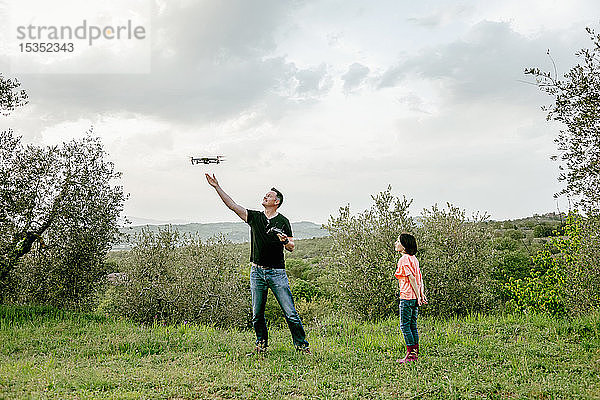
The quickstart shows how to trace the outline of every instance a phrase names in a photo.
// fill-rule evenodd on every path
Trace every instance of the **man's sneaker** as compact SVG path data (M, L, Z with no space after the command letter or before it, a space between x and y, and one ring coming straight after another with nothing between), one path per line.
M258 355L264 355L266 354L268 350L268 346L267 346L263 343L258 343L255 347L253 352L247 354L247 356Z
M311 355L312 353L309 346L296 346L296 350L301 353L304 354Z
M268 346L261 345L257 345L254 350L255 353L258 354L262 354L267 353L268 349Z

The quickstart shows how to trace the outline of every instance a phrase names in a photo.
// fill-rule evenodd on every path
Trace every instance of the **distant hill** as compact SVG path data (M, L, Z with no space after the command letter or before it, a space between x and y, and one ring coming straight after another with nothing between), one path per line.
M168 227L181 233L196 235L204 240L219 234L223 234L229 240L235 243L249 242L249 226L242 222L198 223L174 224L138 223L144 221L161 222L147 219L136 218L136 225L121 228L124 238L121 243L113 247L113 250L126 250L130 248L134 236L145 229L155 232ZM564 215L551 212L542 215L534 214L533 216L511 220L490 220L497 230L520 230L526 235L538 237L547 236L560 226L565 217ZM321 238L329 235L328 231L321 228L321 225L306 221L291 223L295 239L303 239ZM417 227L421 227L423 223L421 216L417 216L413 218ZM539 225L547 229L543 233ZM537 227L537 232L533 230Z
M122 243L114 246L115 250L127 249L131 247L132 238L144 229L156 232L160 229L170 228L184 234L198 235L201 239L205 240L218 234L223 234L229 240L235 243L249 242L249 234L250 228L245 222L223 222L221 223L199 223L177 224L163 224L159 225L149 224L120 228L125 237L130 235L129 239L125 238ZM300 222L292 222L292 228L295 239L308 239L329 236L327 230L321 228L321 225L306 221Z

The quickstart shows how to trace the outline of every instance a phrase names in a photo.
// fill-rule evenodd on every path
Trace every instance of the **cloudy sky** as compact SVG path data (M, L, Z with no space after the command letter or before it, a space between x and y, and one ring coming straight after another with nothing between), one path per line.
M553 70L548 48L560 76L576 63L575 51L590 44L584 27L600 28L600 4L597 0L407 1L318 1L176 0L149 2L133 0L114 15L137 15L147 28L148 68L130 73L23 73L11 66L10 56L0 56L0 71L7 76L19 78L30 97L30 103L0 121L0 128L12 127L27 143L54 144L83 135L92 125L123 176L120 183L130 195L125 208L127 215L163 221L196 222L235 221L237 217L222 205L203 177L204 172L215 173L225 190L242 206L259 209L263 194L275 185L287 196L281 211L293 221L325 222L348 202L356 213L370 206L370 195L386 189L391 183L394 194L414 199L411 211L417 216L423 208L448 202L472 212L485 211L494 219L517 218L568 207L552 197L560 187L556 180L558 167L550 160L559 126L546 121L541 107L552 99L538 90L522 72L527 66ZM216 166L191 166L188 156L226 155L228 161ZM127 66L131 62L123 53L106 56L113 65ZM82 56L70 62L82 72L94 63ZM89 9L72 13L72 17L93 19L95 9L87 2Z

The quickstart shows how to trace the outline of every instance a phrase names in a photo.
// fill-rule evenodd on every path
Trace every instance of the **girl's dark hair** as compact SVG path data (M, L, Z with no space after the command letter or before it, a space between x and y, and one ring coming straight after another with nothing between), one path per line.
M402 233L400 236L400 242L401 244L404 248L406 253L410 255L415 255L417 252L417 247L416 240L414 236L408 233Z

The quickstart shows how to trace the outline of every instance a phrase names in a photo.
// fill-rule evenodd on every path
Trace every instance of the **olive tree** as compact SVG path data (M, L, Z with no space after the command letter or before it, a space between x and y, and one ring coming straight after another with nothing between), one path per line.
M586 28L592 43L590 47L579 50L576 55L581 61L560 79L554 74L534 68L525 69L525 73L534 76L539 87L554 98L554 104L544 108L548 113L546 117L564 124L556 140L559 154L552 158L561 162L559 180L565 182L566 186L558 195L566 195L574 200L575 210L571 211L563 237L551 238L550 246L539 254L536 260L539 264L552 266L543 274L534 275L521 281L514 281L510 288L519 306L558 313L562 308L570 313L597 310L599 306L600 269L598 259L600 252L600 242L598 233L600 225L600 35L590 28ZM541 300L538 294L543 289L543 294L550 294ZM578 214L577 209L583 213Z
M414 222L407 211L412 201L392 195L390 186L386 190L372 197L374 203L371 208L353 216L348 205L339 209L339 216L330 218L326 227L331 235L333 243L328 264L334 269L337 280L337 291L344 305L358 316L367 319L375 319L391 315L396 312L396 296L398 285L394 274L399 255L394 251L394 242L401 232L414 230Z
M576 54L582 62L571 68L561 80L554 74L535 68L527 68L524 73L534 76L540 89L554 98L554 104L543 108L547 113L547 119L558 121L564 125L555 140L559 153L551 158L560 161L560 170L559 181L563 181L567 184L557 195L566 195L574 200L577 207L588 213L600 212L600 34L596 34L592 29L586 28L592 42L591 48L580 49Z
M75 301L90 291L92 283L102 274L102 265L107 251L118 236L117 218L122 210L125 196L121 187L113 183L121 175L106 158L106 153L99 138L93 136L92 129L83 139L70 141L59 146L42 146L26 144L10 130L0 132L0 301L5 300L11 282L11 293L22 298L61 304L67 301ZM18 90L19 84L16 80L6 80L0 76L0 108L4 114L25 103L27 99L26 93Z
M45 146L23 145L20 138L8 131L1 133L0 158L0 278L4 294L11 274L15 275L11 281L20 287L18 292L37 301L60 303L75 300L89 292L92 284L103 273L102 268L105 255L118 236L118 219L125 198L122 187L114 185L112 181L120 175L106 159L106 153L99 138L88 135L80 140L73 140L60 146ZM27 260L21 259L34 250Z
M7 115L14 109L27 103L28 96L25 90L19 88L21 83L16 79L5 78L0 72L0 114Z
M429 304L423 311L431 314L442 315L456 315L489 311L499 307L500 291L499 283L493 279L496 253L491 245L492 231L487 222L487 215L477 213L468 218L465 211L448 203L446 208L441 208L436 205L422 212L422 225L417 232L417 239L419 243L419 250L418 254Z

